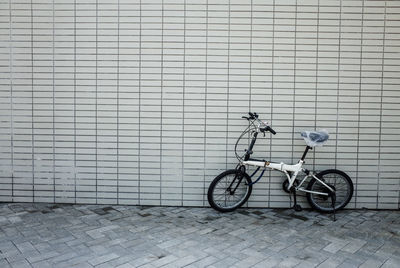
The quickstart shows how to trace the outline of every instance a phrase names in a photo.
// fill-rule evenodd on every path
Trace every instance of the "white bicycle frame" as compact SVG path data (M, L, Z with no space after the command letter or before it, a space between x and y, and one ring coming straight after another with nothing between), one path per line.
M267 161L262 160L250 159L245 161L241 161L241 165L253 166L260 167L268 168L272 170L282 171L286 176L289 183L287 189L289 190L293 186L296 179L300 171L304 172L306 175L296 187L295 185L295 190L309 193L327 196L330 194L326 193L308 190L302 187L303 183L310 177L315 179L332 192L336 192L332 188L323 181L316 176L311 172L305 170L302 167L304 163L303 157L297 164L293 165L289 165L282 162L280 163L275 163ZM257 118L256 119L258 123L256 132L260 132L261 125L268 125ZM289 175L289 172L291 172L292 176Z
M293 165L288 165L282 162L280 163L275 163L267 161L262 161L250 160L241 162L242 165L246 165L260 167L268 168L272 170L282 171L286 176L288 180L289 184L288 185L288 190L292 187L300 171L304 172L305 171L302 167L304 161L300 160L297 164ZM312 173L309 173L303 178L299 184L295 187L296 191L301 191L321 195L328 196L328 193L319 192L313 191L308 190L303 187L301 187L306 180L311 176L331 191L334 192L334 190L328 185ZM293 174L291 177L288 172L292 172Z

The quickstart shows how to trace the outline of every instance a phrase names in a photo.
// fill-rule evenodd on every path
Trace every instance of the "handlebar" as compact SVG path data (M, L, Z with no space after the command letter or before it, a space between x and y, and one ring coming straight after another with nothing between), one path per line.
M259 128L261 132L269 131L270 132L274 135L276 134L276 131L275 131L269 126L265 124L265 123L258 119L259 115L256 113L249 112L249 117L243 116L241 117L249 120L256 120L261 124L265 126L266 127L261 127Z

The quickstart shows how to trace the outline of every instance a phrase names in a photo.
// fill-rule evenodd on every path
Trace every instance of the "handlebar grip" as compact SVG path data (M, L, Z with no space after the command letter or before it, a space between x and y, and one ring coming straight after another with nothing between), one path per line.
M270 127L268 127L270 132L274 135L276 135L276 131L275 131Z
M256 113L249 112L248 114L249 114L251 119L255 119L258 118L258 114Z

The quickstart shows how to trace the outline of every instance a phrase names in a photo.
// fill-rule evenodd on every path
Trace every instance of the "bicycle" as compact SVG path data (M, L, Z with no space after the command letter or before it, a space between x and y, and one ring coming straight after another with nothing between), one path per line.
M322 146L329 139L329 134L325 131L308 131L300 133L306 143L306 148L301 158L297 164L289 165L282 162L276 163L260 159L250 158L259 133L271 132L274 136L276 133L268 124L260 120L257 113L249 113L249 117L245 116L241 117L248 120L249 125L243 132L238 139L235 145L235 154L239 162L235 169L227 170L217 176L210 184L207 195L210 206L220 212L230 212L242 206L249 198L252 192L252 186L260 180L267 168L285 173L286 177L282 185L284 191L294 196L294 207L295 211L302 211L301 205L297 204L296 191L306 192L307 200L311 207L321 212L329 213L333 213L334 219L336 211L343 208L348 204L352 197L354 189L351 178L343 171L335 169L327 169L316 174L303 167L307 153L316 146ZM251 141L244 155L240 155L237 150L238 145L240 140L248 134L251 136ZM258 168L249 176L246 172L246 166L253 166ZM257 179L253 183L251 178L261 169L259 168L264 168ZM300 172L306 174L301 181L297 179ZM303 185L309 177L311 178L306 187Z

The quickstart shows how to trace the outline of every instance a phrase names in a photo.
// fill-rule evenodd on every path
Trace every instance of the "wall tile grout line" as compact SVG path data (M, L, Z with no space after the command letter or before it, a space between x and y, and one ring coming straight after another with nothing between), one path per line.
M252 111L252 86L252 72L253 64L252 66L253 52L252 54L253 50L253 0L251 0L250 5L250 48L249 55L250 53L249 62L249 87L249 96L248 107L248 111ZM247 136L247 143L248 145L250 140ZM246 207L249 207L249 205L247 201Z
M273 122L274 114L273 115L274 99L274 72L275 52L275 6L276 0L273 0L273 8L272 13L273 11L272 26L272 52L271 59L272 57L271 66L271 74L272 72L271 81L271 92L270 111L271 123ZM268 183L268 207L271 207L271 182L272 172L273 171L269 170ZM272 142L270 142L270 149L269 147L270 155L270 161L272 161L273 152L272 151Z
M181 206L185 205L184 204L184 188L185 184L184 163L184 152L185 130L185 115L184 117L185 109L185 99L186 77L186 44L186 18L187 14L186 12L187 8L187 4L186 0L183 1L184 10L183 17L184 17L183 30L184 33L183 38L183 73L182 94L182 126L181 147L181 172L180 170L181 176Z
M359 73L359 82L358 99L358 103L357 132L357 137L356 156L357 154L356 161L356 168L355 175L356 178L354 186L354 203L357 204L358 192L359 167L359 147L360 141L359 143L360 133L360 125L361 111L362 81L362 73L363 51L363 36L364 14L364 0L361 1L362 4L361 11L361 21L360 46L360 50Z
M336 137L335 142L335 162L334 167L336 170L337 166L338 141L339 135L339 101L340 81L340 75L341 67L340 69L341 63L341 38L342 22L341 24L342 18L342 8L343 0L340 0L339 15L339 27L338 25L339 30L338 49L338 64L337 78L336 99L336 123L335 121L336 128L335 133Z
M117 85L116 83L117 89L116 87L117 93L117 105L116 109L117 119L117 139L116 143L117 149L117 163L116 161L117 169L117 198L116 202L119 206L120 202L120 191L119 193L120 187L120 135L120 87L119 83L120 77L120 25L120 0L118 0L117 3L118 8L117 31L117 55L118 53L117 60Z
M98 5L98 1L100 0L96 0L96 31L96 37L95 46L96 50L95 57L95 106L95 157L95 204L98 204L98 9L99 11Z
M318 89L319 77L319 50L320 42L319 44L320 28L320 1L322 0L318 0L317 22L317 26L316 33L317 36L316 41L316 63L315 84L315 88L314 109L314 129L317 130L317 112L318 104L317 106L318 100L318 93L319 87ZM313 170L315 170L316 154L314 149L313 152Z
M225 169L228 169L228 154L229 150L228 147L229 143L228 143L229 123L229 115L228 110L229 112L229 107L230 87L229 89L230 83L230 55L230 48L231 34L231 30L230 23L231 19L230 15L231 11L231 0L228 0L228 10L229 8L228 15L228 46L227 53L228 51L227 64L227 82L226 87L227 91L226 98L226 121L225 142L225 151L226 149L225 158Z
M253 49L254 51L253 44L253 4L253 0L251 0L250 5L251 5L250 10L251 17L250 18L250 48L249 73L250 77L249 92L249 101L248 103L249 111L252 111L252 105L251 107L252 101L252 81L253 57Z
M55 162L55 125L56 127L55 120L55 62L54 58L55 52L55 44L54 40L55 36L55 32L54 7L54 0L52 0L52 126L53 124L52 133L52 160L53 168L52 166L53 178L53 201L55 204L56 200L56 184L55 179L56 181Z
M34 19L33 12L33 0L31 0L30 4L31 12L31 66L31 85L32 83L31 91L32 89L31 96L31 105L32 103L31 110L31 142L32 146L31 150L32 154L31 154L32 176L32 200L34 203L35 199L35 171L36 173L35 166L35 149L34 118L34 65L34 22L33 17Z
M252 104L252 98L254 90L254 87L252 82L254 74L253 75L253 70L255 71L258 69L254 68L254 57L253 52L257 50L254 49L254 38L253 34L254 28L254 14L253 12L254 0L251 0L251 20L250 25L251 23L250 42L250 92L249 101L250 99L249 107L249 111L253 111ZM271 147L267 145L265 148L266 148L266 150L270 149L268 153L267 154L268 160L270 160L271 152ZM272 126L272 115L269 115L270 120L269 122ZM250 138L248 138L247 145L247 147L250 143ZM269 204L270 195L269 197L268 195L268 201L265 202ZM248 122L246 126L250 126L250 122ZM271 83L271 91L273 86ZM271 139L272 134L269 134ZM269 172L269 176L272 173L270 172ZM268 180L270 181L270 176ZM270 144L271 146L271 142L269 142ZM272 107L271 110L272 112ZM263 189L266 190L268 189Z
M142 61L141 57L142 53L142 0L139 0L139 54L138 56L139 60L139 69L138 67L139 76L138 87L139 91L138 112L138 166L138 205L141 205L141 103L141 97L142 91L141 91L142 65Z
M161 12L162 12L161 19L161 72L160 70L161 76L161 83L160 87L161 93L161 111L160 138L160 144L159 165L160 169L159 190L159 200L161 206L162 204L162 194L163 190L162 185L163 165L162 166L163 160L163 150L162 146L163 142L162 136L163 137L163 99L164 84L163 80L164 68L163 70L164 64L164 43L163 45L164 39L164 0L162 0L161 3L162 7Z
M206 182L206 169L208 165L207 164L207 156L206 152L207 148L207 112L208 90L208 42L209 20L209 0L206 0L206 30L205 35L206 33L205 39L206 37L205 48L205 83L204 87L205 91L204 108L204 117L203 134L204 132L203 141L203 190L202 205L205 206L207 205L206 201L208 192L207 188L208 186Z
M10 71L9 83L8 83L10 91L10 149L11 155L10 153L11 161L11 200L14 201L14 180L15 176L14 170L15 172L14 161L14 115L13 110L14 112L13 104L14 106L13 85L13 28L12 9L12 5L11 0L8 1L9 7L9 25L10 23L9 30L9 73Z
M292 129L292 138L291 136L292 141L291 158L291 162L294 163L294 152L295 148L294 143L295 137L296 119L296 70L297 64L296 66L297 60L297 22L298 0L295 0L296 5L295 8L294 37L294 48L293 69L293 103L292 118L293 122Z
M384 8L383 29L382 52L381 65L382 63L381 70L381 78L380 103L379 124L379 128L378 153L378 157L377 170L378 176L377 180L376 201L376 209L380 208L379 207L380 188L381 174L381 164L382 166L381 158L381 154L382 132L382 115L383 103L382 105L383 99L384 82L385 78L384 74L385 54L385 50L386 28L386 0L384 3ZM399 202L400 204L400 199Z
M73 108L73 113L74 120L73 118L74 126L74 160L73 164L74 182L74 202L76 205L77 201L77 159L76 155L77 151L77 133L76 129L77 125L76 124L77 122L76 117L77 119L76 111L77 107L76 106L76 102L77 98L76 93L77 88L75 87L77 86L76 79L76 63L77 59L76 54L76 46L77 48L76 39L76 30L77 18L76 14L77 10L77 0L74 0L74 79L74 88L73 97L74 101Z

